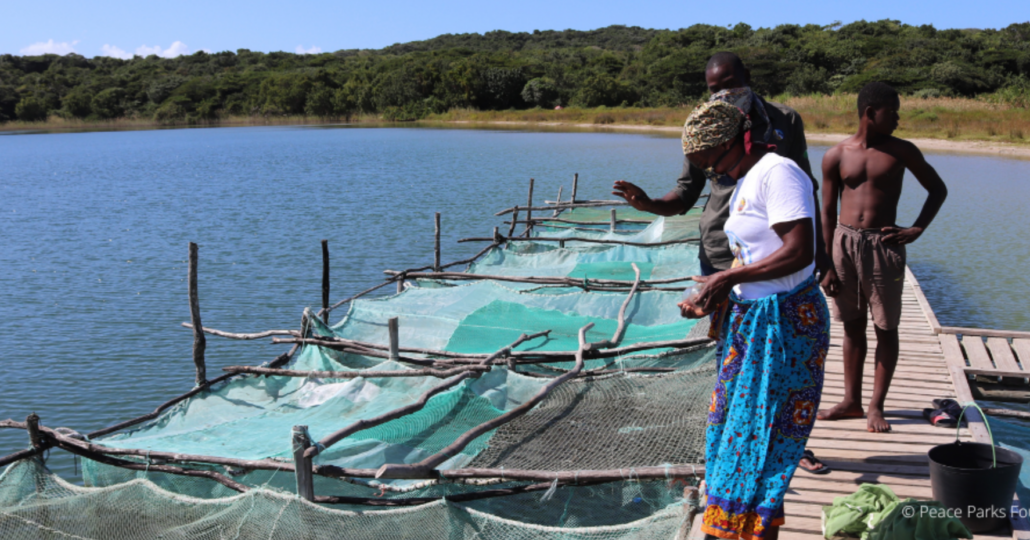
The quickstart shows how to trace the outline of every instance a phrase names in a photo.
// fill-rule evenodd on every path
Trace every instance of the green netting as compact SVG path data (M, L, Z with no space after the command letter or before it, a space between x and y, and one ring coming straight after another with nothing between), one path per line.
M200 499L165 490L147 479L136 479L105 488L78 487L52 475L34 459L12 465L0 479L0 538L13 540L64 539L233 539L362 538L431 539L491 538L506 539L639 540L672 539L684 523L683 507L662 482L579 488L562 488L545 500L539 492L505 497L502 503L493 498L461 504L440 501L413 507L361 511L330 509L301 500L294 495L271 489L254 489L245 494L215 499Z
M147 538L323 537L474 538L671 538L682 524L681 485L671 481L625 482L454 503L441 501L401 510L371 510L365 505L334 505L331 510L296 499L294 474L274 470L244 471L194 463L186 466L220 472L254 489L243 496L207 479L147 471L134 471L83 460L84 487L72 486L50 475L33 460L13 465L0 480L0 537ZM586 361L587 376L565 382L525 415L481 436L439 468L475 467L551 471L622 469L630 481L635 467L702 463L706 410L716 371L710 345L688 350L655 349ZM242 376L194 396L149 422L94 442L112 447L292 463L291 427L306 424L314 441L357 421L371 418L413 403L442 381L431 377L381 378L319 378ZM626 292L594 292L483 280L467 282L411 282L401 294L352 301L344 317L331 327L311 319L311 333L387 345L387 319L399 318L401 346L473 354L491 354L523 335L551 329L550 336L521 344L516 351L572 351L578 348L578 329L590 322L596 326L586 335L591 343L613 338ZM315 457L315 464L374 470L387 463L415 463L439 451L463 433L522 404L573 364L568 362L498 366L432 397L420 411L351 435ZM580 279L633 279L633 262L646 280L697 274L696 244L651 247L592 244L570 241L565 244L525 241L492 250L469 268L472 273L514 276L564 276ZM678 291L646 291L635 294L625 309L627 325L620 346L706 335L707 323L680 318ZM520 485L509 481L486 487L443 481L339 479L315 477L315 494L384 499L436 498ZM410 364L305 345L286 367L302 371L405 370ZM696 236L696 212L643 225L584 232L591 237L650 242ZM578 209L561 217L578 220L608 219L607 210ZM584 231L541 227L534 234L583 236ZM619 218L636 220L643 214L620 210ZM632 372L642 368L663 368L661 373ZM106 522L97 524L91 515L105 516Z

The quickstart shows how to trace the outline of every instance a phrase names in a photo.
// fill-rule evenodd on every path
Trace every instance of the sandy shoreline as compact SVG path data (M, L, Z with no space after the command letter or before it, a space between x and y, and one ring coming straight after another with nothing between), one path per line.
M909 140L925 152L937 152L991 155L1025 159L1030 159L1030 147L1019 145L987 141L960 141L940 139L910 138ZM440 123L448 125L489 126L519 126L561 128L580 130L677 133L681 132L681 127L638 125L616 124L602 125L583 123L545 122L493 121L445 121ZM849 134L831 133L806 133L806 139L810 144L833 145L847 138Z

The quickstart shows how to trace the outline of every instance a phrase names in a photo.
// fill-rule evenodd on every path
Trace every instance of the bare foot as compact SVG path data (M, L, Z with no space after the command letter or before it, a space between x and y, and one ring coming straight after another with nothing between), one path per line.
M863 409L860 405L850 405L842 402L832 408L825 410L820 410L817 414L817 420L836 420L850 418L861 418L865 416Z
M891 426L885 419L881 410L871 407L869 410L867 428L869 432L880 433L891 432Z

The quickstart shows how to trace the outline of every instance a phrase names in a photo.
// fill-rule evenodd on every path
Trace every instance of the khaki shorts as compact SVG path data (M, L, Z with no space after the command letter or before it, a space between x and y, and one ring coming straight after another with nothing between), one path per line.
M875 326L883 330L893 330L899 327L902 307L902 298L906 261L906 252L904 244L887 244L882 241L883 233L878 229L857 229L839 223L836 228L833 243L833 263L841 285L839 294L833 298L833 314L835 319L842 322L849 322L866 316L867 310L872 312L872 318Z

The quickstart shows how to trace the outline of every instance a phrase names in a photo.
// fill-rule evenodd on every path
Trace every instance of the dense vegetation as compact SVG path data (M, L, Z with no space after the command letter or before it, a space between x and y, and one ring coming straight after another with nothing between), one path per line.
M670 107L692 102L706 94L703 72L707 58L716 51L731 50L741 55L752 70L756 90L767 95L852 94L869 80L889 82L905 94L924 97L987 96L1025 108L1030 91L1030 23L1014 24L1002 30L944 30L884 20L826 27L789 25L755 29L743 23L732 28L698 25L675 31L616 26L590 31L546 31L451 35L374 50L347 50L314 55L239 51L165 58L154 56L124 60L109 57L0 55L0 121L38 121L53 116L91 120L131 118L170 122L192 122L246 115L340 117L373 113L389 120L416 119L454 109L502 110L562 106Z

